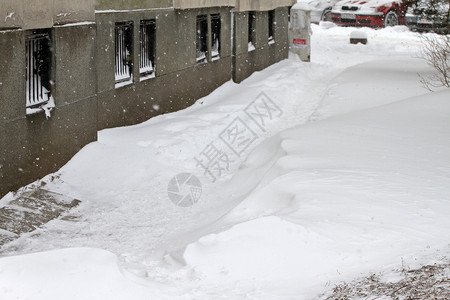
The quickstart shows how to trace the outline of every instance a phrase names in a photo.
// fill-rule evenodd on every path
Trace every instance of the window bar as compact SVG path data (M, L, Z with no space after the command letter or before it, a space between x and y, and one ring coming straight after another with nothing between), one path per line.
M140 73L145 75L154 73L154 66L153 45L152 38L154 38L155 31L154 26L155 22L152 20L148 20L146 21L141 21L140 30L140 47L141 45L140 54L141 54L140 59Z
M132 46L127 43L127 34L130 33L131 31L131 24L116 24L115 31L115 79L116 83L126 81L131 79L131 69L127 60L129 55L131 55L131 49L127 48ZM127 29L130 30L130 32L127 31ZM127 50L129 52L127 55Z
M46 42L49 38L47 34L41 34L28 37L26 40L26 107L29 108L43 104L49 101L51 97L50 92L44 85L49 83L43 81L42 76L46 76L43 78L47 81L48 75L43 72L48 72L49 57L44 56L48 55L46 47L49 45Z
M221 27L221 23L220 14L214 14L212 15L211 16L211 44L212 50L211 48L212 56L212 60L216 60L220 58L220 52L221 44L220 46Z
M39 70L41 69L42 59L38 53L38 68L37 77L38 95L38 99L44 99L43 94L43 90L42 81L40 77ZM39 54L42 49L42 40L37 40L37 44L36 46Z
M199 15L201 16L197 16L197 23L196 28L197 32L196 43L196 57L197 63L203 63L207 62L208 56L207 35L208 27L207 16L205 15Z
M248 50L249 52L255 50L255 44L254 46L255 38L255 29L256 15L254 11L250 11L248 14Z
M275 19L275 12L276 11L272 10L268 12L268 39L270 44L274 43L274 31L275 23L274 25Z
M120 30L121 54L121 60L120 58L121 66L121 73L124 77L125 73L125 64L126 54L124 44L124 38L125 40L124 32L124 28L122 27L121 26Z
M141 49L140 58L140 67L141 69L144 63L145 49L145 26L142 26L141 24L140 31L140 45Z
M36 52L36 44L33 40L32 43L32 61L33 65L32 70L32 79L33 85L32 83L33 97L31 100L32 100L34 103L37 97L36 89L37 83L37 78L36 74L37 68L36 57L35 59L34 55Z
M147 37L147 28L144 23L141 28L141 50L141 69L143 69L145 67L145 63L147 59L147 42L148 44Z
M121 50L121 74L124 75L125 75L125 63L124 59L126 59L126 54L124 44L124 37L125 39L124 32L124 28L122 27L120 28L120 32Z
M27 40L27 83L27 92L26 94L27 106L29 105L31 97L32 86L31 75L32 74L31 69L32 65L31 58L32 49L31 48L31 40Z
M124 53L123 52L123 34L122 27L120 27L116 30L118 30L118 53L118 71L119 77L122 77L124 73L123 66Z
M123 51L122 46L123 36L122 32L121 27L118 28L118 32L119 50L119 74L120 76L123 75Z
M30 76L28 79L30 83L30 95L28 103L30 105L32 105L34 101L35 97L34 84L35 86L34 69L35 71L34 59L33 54L35 50L34 49L34 44L31 39L30 42L30 66Z
M115 48L116 66L116 75L119 74L119 40L118 35L119 37L118 28L116 28L114 36L115 36L115 41L114 41L116 46Z

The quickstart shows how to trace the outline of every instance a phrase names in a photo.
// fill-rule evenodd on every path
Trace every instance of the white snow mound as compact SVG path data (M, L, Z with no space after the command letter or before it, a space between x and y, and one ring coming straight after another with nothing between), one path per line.
M305 294L305 290L323 289L327 282L349 279L354 274L387 270L394 262L413 261L418 253L424 254L448 248L448 229L450 225L450 138L450 90L422 96L383 106L341 115L284 131L278 135L285 154L268 170L262 184L224 217L224 221L240 223L225 231L205 236L187 246L184 255L185 262L207 281L229 283L246 282L249 289L256 287L266 291L265 297L270 300L270 292L277 291L278 298L288 291L300 299L308 299L318 294Z

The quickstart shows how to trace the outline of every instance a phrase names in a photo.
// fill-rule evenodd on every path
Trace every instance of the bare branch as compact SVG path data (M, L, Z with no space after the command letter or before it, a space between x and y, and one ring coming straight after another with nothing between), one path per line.
M428 90L432 91L436 88L445 87L450 88L450 35L442 35L428 34L421 36L423 46L422 57L426 60L427 64L435 69L436 73L429 75L420 75L422 85Z

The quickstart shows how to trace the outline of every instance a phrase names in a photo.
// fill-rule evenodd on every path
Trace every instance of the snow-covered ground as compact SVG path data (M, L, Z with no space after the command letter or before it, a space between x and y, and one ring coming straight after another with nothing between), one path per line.
M135 126L105 130L99 133L99 141L88 145L57 173L44 178L47 188L82 200L82 204L71 212L71 218L54 220L44 227L5 246L0 261L0 299L311 299L330 289L337 283L371 273L388 272L403 265L413 266L433 262L450 253L450 89L430 93L421 86L417 73L426 74L432 71L420 57L421 43L418 35L401 26L381 30L361 29L368 34L369 44L349 45L350 28L340 28L324 23L313 27L312 63L302 63L294 56L252 76L241 84L227 83L186 110L157 117ZM184 207L175 205L167 192L175 187L168 183L179 173L193 174L201 183L201 189L182 189L179 194L194 192L195 205ZM5 202L13 196L8 195L1 201ZM209 165L208 172L201 166Z

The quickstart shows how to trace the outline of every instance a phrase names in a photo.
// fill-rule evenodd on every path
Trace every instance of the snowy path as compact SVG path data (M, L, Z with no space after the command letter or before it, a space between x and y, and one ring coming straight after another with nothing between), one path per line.
M117 255L131 283L122 289L133 289L134 299L146 299L150 294L159 299L288 299L309 298L321 292L327 282L351 278L363 272L378 271L400 264L401 258L410 259L420 254L429 255L448 244L449 214L450 179L448 103L449 92L441 92L430 96L420 85L416 72L429 72L429 68L417 57L420 49L419 37L401 27L377 31L367 29L370 43L366 46L347 44L349 28L319 28L314 29L312 64L302 63L295 56L254 75L240 85L229 82L184 111L158 117L140 125L101 131L98 142L90 144L59 171L59 179L49 183L47 188L84 200L75 214L77 221L55 220L42 229L9 245L2 253L9 255L71 247L90 247L108 250ZM186 208L175 206L167 196L167 184L177 173L192 173L201 180L203 189L199 204ZM195 161L211 143L222 151L230 163L214 182ZM223 143L223 131L236 121L246 124L255 140L238 156ZM261 128L244 113L262 91L280 108ZM54 255L74 259L89 275L96 258L102 258L98 268L114 265L114 258L97 250L87 253L74 249ZM105 279L106 284L120 280L115 271L109 271L117 277ZM9 270L10 284L14 284L14 268ZM31 260L47 260L44 254ZM408 99L421 94L426 98ZM423 101L433 103L430 109Z

